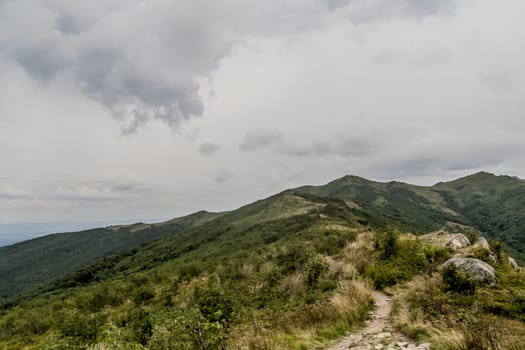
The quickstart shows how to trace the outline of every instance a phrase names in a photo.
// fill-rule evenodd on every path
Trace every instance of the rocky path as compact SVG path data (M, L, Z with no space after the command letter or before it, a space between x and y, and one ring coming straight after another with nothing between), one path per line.
M430 350L430 344L426 343L422 344L416 344L412 342L399 332L395 331L390 319L390 314L392 307L391 299L383 293L374 290L373 295L376 307L370 315L371 317L365 328L355 333L344 338L327 350L397 350L401 349L420 350Z

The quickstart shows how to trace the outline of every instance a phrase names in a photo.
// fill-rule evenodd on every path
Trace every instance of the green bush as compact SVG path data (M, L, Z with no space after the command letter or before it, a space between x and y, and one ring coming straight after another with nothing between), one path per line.
M197 288L194 293L194 300L199 310L205 319L210 322L217 322L227 327L230 321L233 310L233 307L231 299L220 286L214 284L210 284L206 286Z
M470 278L462 273L453 263L444 268L441 273L443 282L446 284L446 289L458 293L470 295L475 293L476 287L475 281Z
M152 334L153 330L153 324L149 315L147 311L142 308L135 308L127 314L125 321L125 325L130 331L131 336L131 340L132 340L143 345L146 345Z
M374 264L367 267L364 273L366 277L371 279L374 285L374 288L381 290L386 287L394 285L397 283L400 276L400 272L399 269L391 264Z
M106 315L99 313L84 314L76 311L64 315L64 318L58 325L61 332L64 336L69 337L78 338L84 341L91 341L95 340L100 329L104 324L106 320Z
M146 287L143 287L138 290L133 299L136 304L145 304L149 302L153 299L155 295L154 291Z
M388 228L384 230L376 233L374 237L374 244L375 248L381 252L381 257L383 260L387 260L396 255L398 251L397 243L399 235L398 229Z
M312 256L309 260L306 265L306 280L307 286L311 289L315 288L318 284L321 277L324 273L328 272L329 268L328 263L318 256Z
M219 322L211 322L204 318L200 312L189 312L185 318L185 327L186 333L180 337L183 338L183 342L190 345L189 349L208 350L222 350L226 349L227 331L224 326Z

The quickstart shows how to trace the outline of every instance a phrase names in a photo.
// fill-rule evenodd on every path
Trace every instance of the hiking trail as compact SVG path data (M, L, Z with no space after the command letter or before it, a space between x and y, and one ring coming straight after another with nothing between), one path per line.
M395 330L390 320L390 315L392 307L392 300L385 294L375 290L372 294L375 304L375 309L370 312L370 318L367 322L366 327L345 337L326 350L418 350L430 350L431 348L429 343L416 344L401 333Z

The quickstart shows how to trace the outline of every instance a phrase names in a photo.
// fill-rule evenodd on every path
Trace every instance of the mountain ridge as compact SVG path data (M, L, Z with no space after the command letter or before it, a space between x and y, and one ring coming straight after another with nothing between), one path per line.
M321 186L305 186L285 191L213 217L202 211L191 220L192 227L142 224L105 228L105 233L147 234L159 229L164 236L98 259L92 259L76 270L11 299L0 307L0 348L11 349L216 349L320 349L363 323L372 307L372 287L386 290L397 298L396 326L419 343L430 341L445 350L473 348L470 338L478 326L497 331L477 334L477 348L484 348L482 342L493 341L505 347L525 340L525 328L521 323L525 318L525 275L512 267L500 243L478 239L485 233L458 223L469 220L479 224L476 209L486 209L501 223L508 219L506 229L520 227L522 217L519 210L506 217L500 203L503 197L507 206L520 205L524 199L521 182L483 176L443 185L437 190L401 183L379 183L347 176ZM476 285L457 271L445 276L440 267L458 251L446 244L448 232L440 231L425 237L440 237L441 243L414 235L443 227L443 221L454 233L463 231L474 244L462 249L461 254L470 259L481 259L498 271L495 286ZM424 326L417 322L420 310L425 310ZM456 321L467 327L458 328ZM516 198L506 198L514 192Z
M316 186L307 185L287 190L228 212L213 213L202 210L186 216L152 224L137 223L128 225L118 225L78 232L44 236L5 247L0 247L0 280L3 286L0 290L0 296L8 297L25 292L40 284L60 277L88 265L97 259L110 256L153 240L181 232L228 214L251 207L258 208L257 203L262 203L284 195L289 202L283 201L271 212L262 212L252 219L262 223L265 215L273 220L294 206L300 207L298 198L310 195L328 200L342 200L348 207L358 211L367 223L375 227L395 226L403 230L420 234L437 230L451 222L478 230L490 239L497 239L503 242L507 250L521 262L525 262L525 211L521 210L521 219L516 220L497 209L502 207L501 192L521 189L516 204L525 203L525 181L518 178L502 175L498 176L483 171L447 182L439 182L431 186L419 186L397 181L382 182L369 180L355 175L346 175L322 185ZM5 292L12 286L7 277L23 267L31 281L24 285L24 278L19 277L13 292ZM477 212L480 207L483 215L492 210L499 215L491 221L482 220L486 217ZM107 233L119 236L123 240L116 244L108 238ZM91 252L83 246L98 241L95 252ZM479 195L488 191L492 193L492 202L486 203L486 196ZM55 251L50 257L52 263L46 263L46 255L51 248ZM314 208L316 204L310 204L307 208L298 209L297 213ZM85 242L70 243L74 239L78 239L84 234ZM55 248L50 242L54 240L61 241ZM26 257L17 263L18 254ZM68 243L68 239L59 240L60 237L72 237ZM63 261L76 260L63 266ZM84 255L78 256L78 250L83 250ZM90 234L97 237L90 242ZM75 248L68 248L68 244L74 244Z

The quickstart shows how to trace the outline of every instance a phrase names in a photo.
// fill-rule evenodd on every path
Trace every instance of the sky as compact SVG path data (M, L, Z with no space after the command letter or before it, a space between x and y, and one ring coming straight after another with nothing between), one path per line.
M292 187L308 184L322 184L348 174L384 181L396 180L426 185L467 175L481 170L525 178L525 68L525 3L521 0L265 0L140 0L0 0L0 224L161 220L203 209L214 211L229 210Z

